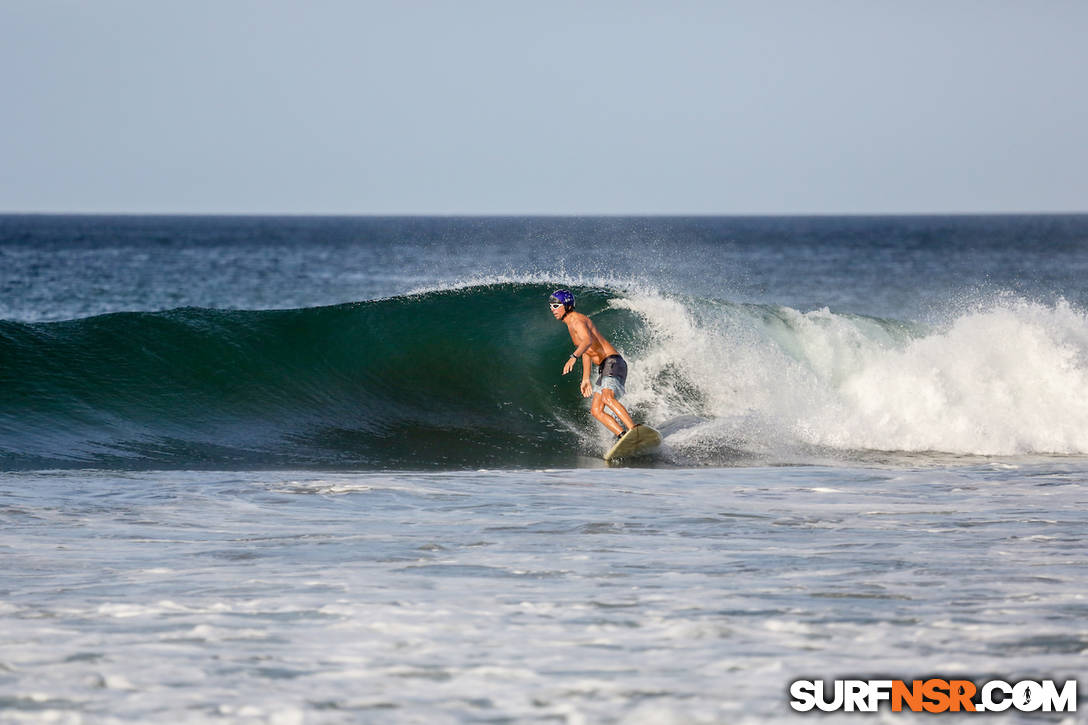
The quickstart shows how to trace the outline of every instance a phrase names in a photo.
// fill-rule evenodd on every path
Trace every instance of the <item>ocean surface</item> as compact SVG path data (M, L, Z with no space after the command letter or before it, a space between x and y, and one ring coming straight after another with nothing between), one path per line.
M0 723L758 723L794 720L890 722L971 721L970 715L800 715L790 710L788 686L795 679L1077 679L1088 687L1088 216L689 218L326 218L0 215ZM609 439L562 368L574 345L545 303L556 287L566 287L630 363L626 401L635 418L661 429L665 445L656 456L608 466L600 459ZM991 713L986 722L1088 722L1088 703L1075 714Z

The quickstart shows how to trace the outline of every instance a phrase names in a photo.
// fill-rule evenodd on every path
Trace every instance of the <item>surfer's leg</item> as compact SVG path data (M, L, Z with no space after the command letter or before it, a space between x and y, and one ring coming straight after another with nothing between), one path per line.
M594 394L591 406L591 414L609 430L616 435L622 435L624 431L623 427L610 415L604 411L604 404L603 393L598 392Z
M618 415L623 424L628 430L635 427L635 423L626 409L616 398L613 390L605 387L600 394L602 406L607 407Z

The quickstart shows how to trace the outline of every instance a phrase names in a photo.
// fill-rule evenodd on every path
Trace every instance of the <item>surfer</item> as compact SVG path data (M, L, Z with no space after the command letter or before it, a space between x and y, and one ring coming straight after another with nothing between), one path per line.
M582 365L581 394L586 398L592 397L591 414L617 437L636 426L627 409L617 400L624 394L627 371L626 362L586 315L575 311L575 297L569 290L559 289L550 296L549 305L555 319L564 322L576 347L564 366L563 375L568 374L580 358ZM595 386L590 384L590 372L592 363L600 368ZM610 409L619 419L605 412L606 408Z

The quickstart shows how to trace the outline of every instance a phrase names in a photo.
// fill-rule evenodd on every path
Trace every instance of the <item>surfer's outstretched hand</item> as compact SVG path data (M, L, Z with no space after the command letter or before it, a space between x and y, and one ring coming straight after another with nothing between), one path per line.
M575 363L575 358L568 358L564 366L563 371L563 375L568 374L572 370Z
M591 383L587 380L583 380L580 385L580 389L582 394L584 398L589 398L592 394L592 387Z

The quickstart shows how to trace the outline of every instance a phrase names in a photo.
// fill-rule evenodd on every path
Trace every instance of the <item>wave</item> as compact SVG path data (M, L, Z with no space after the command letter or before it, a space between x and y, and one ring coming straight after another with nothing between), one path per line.
M945 324L933 326L831 312L826 308L807 312L781 307L694 304L663 298L623 299L617 303L653 322L654 341L635 368L629 401L657 420L683 412L699 414L703 422L667 439L680 458L703 462L725 451L743 451L767 460L794 460L814 453L835 455L871 452L940 453L977 456L1012 456L1033 454L1088 455L1088 316L1064 301L1051 305L1005 296L960 313Z
M93 467L129 468L330 467L388 468L575 465L599 454L606 437L578 393L576 375L559 375L571 346L566 330L551 317L544 303L553 285L537 279L458 286L381 300L297 310L234 311L188 308L159 312L121 313L54 323L0 322L0 467L7 469ZM977 455L1088 454L1088 317L1064 301L1051 306L1010 297L976 307L937 327L859 315L673 296L617 286L576 287L580 310L589 314L631 362L627 401L637 418L666 426L664 461L679 465L793 461L815 454L852 455L864 451L937 452Z

